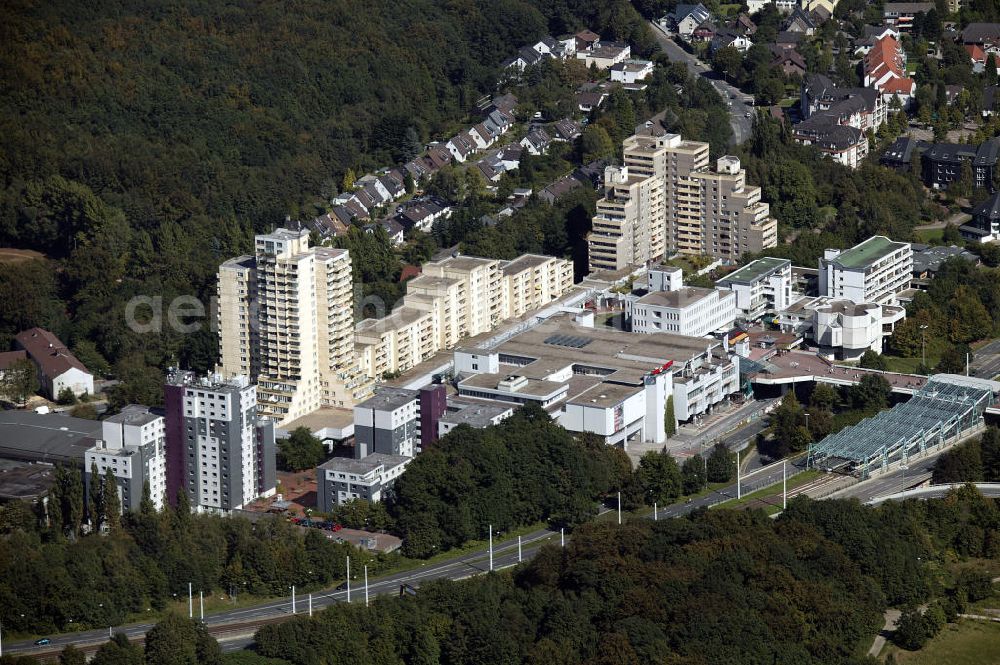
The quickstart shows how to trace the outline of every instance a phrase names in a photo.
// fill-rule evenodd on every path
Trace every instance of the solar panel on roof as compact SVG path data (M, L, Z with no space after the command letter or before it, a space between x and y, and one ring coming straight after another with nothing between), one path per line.
M561 334L556 334L548 337L544 340L544 343L552 345L569 347L572 348L582 348L588 345L592 340L588 338Z

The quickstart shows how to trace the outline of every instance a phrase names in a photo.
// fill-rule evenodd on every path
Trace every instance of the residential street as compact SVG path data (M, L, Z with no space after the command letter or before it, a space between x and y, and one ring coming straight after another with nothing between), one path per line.
M650 25L654 35L670 60L684 62L692 73L703 77L710 81L716 89L730 104L730 118L735 144L741 144L750 136L754 107L745 103L744 99L748 97L737 88L719 79L709 66L685 51L670 38L666 34L659 25L654 22L650 21Z

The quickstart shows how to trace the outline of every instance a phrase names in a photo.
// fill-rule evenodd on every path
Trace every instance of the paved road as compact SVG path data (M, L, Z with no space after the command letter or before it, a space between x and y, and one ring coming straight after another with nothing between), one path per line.
M877 657L886 643L888 636L896 629L899 617L901 616L901 611L897 609L887 609L884 614L884 627L876 636L871 647L867 654L872 657Z
M970 365L970 373L976 377L988 379L992 379L1000 373L1000 340L988 344L974 352Z
M283 620L291 616L291 598L283 598L252 607L232 610L206 616L205 621L211 633L216 636L227 651L244 648L252 643L253 632L260 625ZM402 583L418 588L422 581L440 579L459 580L488 571L488 551L481 550L447 561L370 580L369 596L397 594ZM836 494L836 498L857 497L863 500L913 487L931 476L929 470L939 452L915 462L906 469L899 469ZM68 643L91 651L109 638L107 628L52 636L50 645L37 648L29 640L4 644L4 652L54 658ZM737 497L737 489L735 483L686 503L673 504L658 511L658 519L681 517L699 508L714 506ZM766 470L744 475L741 490L744 495L761 488L780 483L782 476L781 464L776 464ZM543 529L522 536L522 559L528 560L547 542L559 543L559 533ZM515 565L518 561L517 542L515 538L496 543L494 549L494 568L499 569ZM346 592L330 589L313 594L313 609L318 610L337 602L346 602ZM140 623L114 628L115 632L122 632L135 641L141 641L153 623ZM363 589L355 588L352 581L351 603L365 602ZM307 596L298 594L297 611L303 615L307 609ZM788 464L788 475L796 473L796 466ZM747 436L742 429L729 437ZM760 423L754 422L745 428L756 428Z
M929 455L918 460L912 460L907 469L898 469L889 473L857 484L836 493L834 498L857 498L862 502L866 502L876 497L891 494L909 489L929 480L934 463L942 451L934 451Z
M709 80L719 93L730 105L730 120L733 131L734 143L741 144L750 136L754 108L743 101L748 97L737 88L718 78L717 74L706 64L684 50L673 41L662 29L657 23L651 21L650 25L653 33L661 47L670 60L684 62L692 74L704 77Z
M283 620L291 616L291 598L287 597L252 607L232 610L206 616L205 623L227 651L238 650L252 644L252 635L257 625ZM452 560L370 580L369 596L397 594L402 583L418 588L422 581L440 579L459 580L488 571L488 551L481 550ZM4 652L54 658L68 643L91 651L108 639L107 628L52 636L50 645L37 648L29 640L4 644ZM658 519L677 518L703 507L707 508L737 497L736 483L689 502L674 504L658 511ZM559 543L559 532L543 529L523 536L521 556L525 560L530 559L545 542ZM494 544L494 569L500 569L518 564L517 538ZM744 494L781 481L781 471L779 464L775 469L758 473L744 480L742 490ZM331 589L313 594L313 610L318 610L337 602L346 602L346 592ZM153 623L140 623L114 628L115 632L122 632L134 641L141 641ZM364 602L364 591L352 583L351 603ZM304 614L307 610L307 595L297 594L297 613Z

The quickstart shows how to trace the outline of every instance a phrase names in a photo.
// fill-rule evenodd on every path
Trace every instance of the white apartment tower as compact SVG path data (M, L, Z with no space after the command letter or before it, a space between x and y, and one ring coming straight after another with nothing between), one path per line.
M897 305L897 293L909 288L912 271L912 250L909 243L895 242L884 236L873 236L849 250L827 249L819 263L819 295L849 300L857 304L866 303L876 303L880 305Z
M103 479L108 469L115 475L122 512L139 510L145 485L148 485L150 498L157 511L163 508L166 488L165 421L162 416L151 413L148 407L128 404L120 413L111 416L102 422L102 438L85 452L85 477L88 487L93 480L91 470L95 464L99 477Z
M218 275L218 323L220 350L220 363L217 370L225 376L257 376L259 369L256 310L257 300L256 257L245 255L225 261L220 267Z

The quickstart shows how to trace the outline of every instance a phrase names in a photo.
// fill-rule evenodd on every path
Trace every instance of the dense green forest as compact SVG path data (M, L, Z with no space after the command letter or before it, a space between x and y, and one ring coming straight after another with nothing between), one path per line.
M625 453L589 436L579 440L552 420L539 406L524 406L498 426L481 429L458 427L414 460L397 481L387 507L396 521L396 530L404 539L404 551L411 556L425 557L482 537L491 523L499 532L545 520L560 526L573 526L595 517L599 498L614 489L619 489L631 475L631 466Z
M301 665L328 663L483 663L608 664L669 663L678 665L873 662L862 657L881 624L886 605L910 607L929 602L928 614L951 620L983 583L977 578L947 574L945 564L954 556L997 556L1000 544L996 539L1000 518L995 502L965 489L946 500L889 504L876 510L845 501L814 502L799 496L776 521L757 511L700 511L687 518L654 522L642 519L623 526L593 524L577 530L566 549L548 545L530 562L511 573L492 574L461 583L435 582L422 585L416 597L379 599L369 608L336 605L311 620L304 618L262 628L256 636L259 653Z

